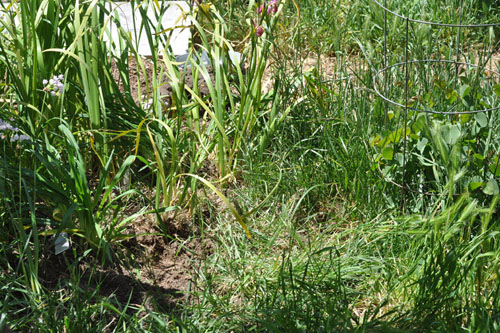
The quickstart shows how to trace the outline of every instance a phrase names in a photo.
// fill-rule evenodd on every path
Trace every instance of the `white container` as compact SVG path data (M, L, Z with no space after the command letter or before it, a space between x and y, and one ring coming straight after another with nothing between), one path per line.
M161 12L154 1L147 1L147 14L148 18L151 22L150 27L152 34L164 31L161 35L160 42L164 43L171 34L170 45L159 44L158 49L158 53L167 48L166 52L169 52L168 46L174 55L181 55L187 52L191 35L189 28L190 20L186 18L185 13L189 13L190 9L189 4L185 1L171 1L157 2L165 8L160 8L164 13L161 19L161 26L158 26L158 21L155 17ZM133 9L130 2L109 2L107 5L111 13L117 17L124 31L131 36L132 42L140 55L147 56L152 56L152 51L148 41L148 37L143 26L142 16L137 6L144 6L144 2L137 2ZM109 34L104 34L104 40L108 43L115 54L121 53L124 46L118 42L119 31L113 20L107 18ZM110 45L110 35L114 45Z
M188 2L184 1L157 1L163 8L157 8L156 1L150 0L145 1L137 1L135 9L132 7L130 2L106 2L107 9L115 17L119 20L121 26L126 34L131 36L132 43L140 55L147 56L152 56L152 51L148 41L148 37L143 27L142 16L139 10L138 6L147 7L147 14L148 18L151 22L150 26L152 34L168 30L161 34L160 41L166 41L171 34L170 45L158 45L158 51L161 55L162 50L170 47L175 56L186 54L188 49L191 33L188 27L192 22L183 14L189 13L190 9ZM122 50L125 46L120 44L118 39L119 33L118 29L113 20L106 15L105 19L108 31L104 33L103 38L115 55L121 54ZM161 26L158 26L157 16L161 11L164 12L161 18ZM11 11L18 5L14 3L12 7L7 4L3 4ZM19 19L16 15L14 18L14 24L18 26ZM5 14L0 6L0 20ZM169 52L169 48L165 51Z

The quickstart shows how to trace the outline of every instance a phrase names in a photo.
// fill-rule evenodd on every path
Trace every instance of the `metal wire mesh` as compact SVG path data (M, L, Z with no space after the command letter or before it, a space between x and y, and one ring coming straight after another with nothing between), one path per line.
M493 45L488 51L484 50L475 60L465 59L463 49L465 48L462 36L465 30L500 27L500 23L464 23L464 1L460 0L459 6L455 8L457 22L443 22L411 17L388 6L388 1L372 0L384 11L383 68L378 70L373 77L374 92L384 101L384 110L386 122L397 113L403 124L392 133L394 142L398 141L400 171L401 179L387 178L387 170L379 169L386 180L401 189L401 200L404 208L405 196L409 192L419 195L439 195L432 186L424 181L412 181L408 179L426 178L421 175L407 175L408 147L408 136L412 134L408 124L409 118L414 120L421 112L427 116L458 117L469 114L489 113L500 109L500 102L495 96L494 90L500 79L500 74L492 65L492 55L499 45L500 41ZM444 56L435 49L427 54L432 56L419 58L409 54L415 49L417 44L410 33L415 31L414 26L427 25L431 28L456 30L455 47L450 46ZM388 30L388 15L392 15L404 21L402 60L389 65L388 40L390 36ZM394 107L397 111L388 111L390 107ZM469 51L474 49L473 45L467 48ZM426 52L417 52L420 56ZM391 51L391 59L395 58Z

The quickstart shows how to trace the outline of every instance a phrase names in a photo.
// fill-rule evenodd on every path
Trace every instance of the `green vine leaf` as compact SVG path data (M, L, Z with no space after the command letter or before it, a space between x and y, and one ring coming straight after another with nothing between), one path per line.
M486 113L476 113L474 117L477 124L482 128L486 127L488 124L488 120L485 114Z
M494 92L499 98L500 96L500 84L495 84L493 90L494 88Z
M499 193L499 189L497 181L493 179L491 179L487 182L486 186L483 189L483 193L487 194L488 195L496 195Z
M392 160L394 155L394 152L392 148L390 147L384 147L384 149L382 151L382 155L385 160Z

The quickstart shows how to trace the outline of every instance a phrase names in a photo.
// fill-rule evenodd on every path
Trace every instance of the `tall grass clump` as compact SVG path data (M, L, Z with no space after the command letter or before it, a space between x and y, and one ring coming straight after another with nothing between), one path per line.
M196 199L199 177L194 177L202 166L214 160L217 171L216 177L224 184L232 178L242 154L249 154L255 151L262 151L269 140L277 123L283 120L287 110L281 113L276 110L276 105L267 113L271 101L279 102L277 93L262 95L262 87L263 77L272 46L275 32L283 5L272 1L262 10L257 10L257 3L251 2L248 8L251 18L248 27L248 37L236 52L226 35L230 30L221 14L215 6L202 4L187 15L193 26L194 37L182 69L166 51L156 65L161 68L170 85L172 92L172 104L168 111L173 117L160 116L161 111L153 100L153 107L157 113L148 127L149 141L153 149L156 163L157 186L162 189L164 205L173 204L181 205L191 202L192 207ZM184 80L186 71L192 76L193 86L188 86ZM207 95L200 94L199 81L209 90ZM236 218L246 230L245 222L235 214ZM201 181L211 189L211 184ZM229 202L226 198L222 196L223 202ZM159 203L158 195L155 202ZM160 132L154 129L160 127Z
M28 137L32 148L8 162L14 169L18 168L18 183L27 182L33 186L30 194L32 202L44 202L31 213L37 215L36 210L43 210L50 216L64 217L64 228L78 229L87 241L95 246L99 245L98 238L102 238L101 228L94 218L100 215L96 210L104 205L116 181L110 180L126 171L109 173L112 160L110 152L104 144L105 105L101 92L96 88L106 82L102 70L108 62L102 44L91 40L99 35L97 20L97 0L79 8L79 3L51 2L23 2L13 3L5 10L1 43L3 65L6 70L6 82L4 95L11 105L2 112L2 119L15 119L18 127ZM108 192L101 206L96 204L103 192L93 193L87 178L94 172L100 173L99 169L106 170L101 176L102 183L99 188L105 187ZM126 169L131 163L130 159L122 166ZM92 29L85 23L93 20ZM59 224L54 221L52 227L59 228ZM89 44L93 44L91 52Z

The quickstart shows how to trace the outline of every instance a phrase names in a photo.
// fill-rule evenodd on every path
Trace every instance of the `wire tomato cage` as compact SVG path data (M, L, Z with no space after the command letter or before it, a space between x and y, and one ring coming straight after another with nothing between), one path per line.
M500 103L494 94L500 96L500 73L493 67L493 55L500 42L490 43L488 51L483 43L482 49L476 45L466 46L462 38L465 32L481 29L492 29L500 27L500 23L487 23L469 24L464 23L464 0L456 1L445 1L456 15L440 21L437 12L430 13L425 7L429 1L422 5L414 1L420 8L413 8L412 12L427 13L433 20L422 19L401 14L405 9L397 9L389 7L403 7L401 1L373 0L383 11L384 16L383 39L383 68L376 71L373 79L374 91L383 102L387 137L375 142L382 150L381 157L392 161L397 159L398 165L386 166L381 170L381 159L377 159L377 167L384 179L401 189L401 201L404 208L405 196L409 192L419 195L437 195L441 194L423 181L408 182L407 178L417 179L423 175L408 175L408 139L413 135L421 117L436 117L440 119L449 118L452 124L480 114L487 115L494 111L500 110ZM426 52L422 50L422 38L417 35L418 28L430 37L432 29L437 29L441 32L449 30L456 30L456 40L453 34L448 35L454 40L454 47L450 46L443 50L439 43L426 43L431 50ZM388 39L389 35L388 22L389 15L395 21L400 20L404 21L403 32L404 36L400 43L395 43L401 52L398 59L395 51L389 54ZM388 122L396 117L403 120L403 125L392 132L387 131ZM388 177L388 171L401 168L397 173L401 177ZM386 146L389 142L403 151L398 153ZM443 1L437 1L434 8L443 8ZM417 149L425 149L425 144L419 141L420 145ZM409 117L413 120L413 126L408 123ZM476 49L480 50L477 56L473 56ZM431 164L432 160L420 162ZM418 56L411 56L412 50ZM464 50L468 50L469 56L465 54ZM393 63L389 65L389 56Z

